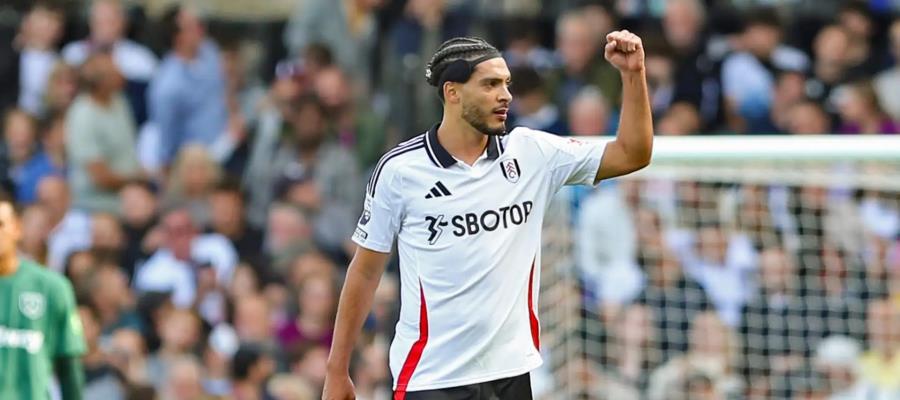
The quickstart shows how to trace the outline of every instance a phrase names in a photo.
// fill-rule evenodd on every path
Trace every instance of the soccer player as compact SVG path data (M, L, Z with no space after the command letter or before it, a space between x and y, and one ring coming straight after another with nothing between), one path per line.
M606 35L605 58L620 71L623 87L621 121L617 138L605 145L562 137L520 127L507 132L505 124L510 103L510 71L496 48L478 38L454 38L442 44L425 69L427 82L436 87L444 105L442 123L388 151L379 161L367 186L364 209L352 238L359 246L350 265L340 300L323 396L327 400L353 399L355 390L347 372L352 351L396 237L400 259L401 310L389 356L396 399L531 399L529 372L541 365L539 321L536 314L540 271L541 224L547 204L558 189L567 184L596 185L600 180L626 174L648 165L652 146L652 121L644 70L644 54L640 38L624 30Z
M49 389L52 375L56 374L64 400L81 399L84 380L81 357L86 350L80 320L76 310L73 290L66 278L36 263L20 258L17 254L17 243L21 235L20 226L12 200L0 193L0 399L50 399Z

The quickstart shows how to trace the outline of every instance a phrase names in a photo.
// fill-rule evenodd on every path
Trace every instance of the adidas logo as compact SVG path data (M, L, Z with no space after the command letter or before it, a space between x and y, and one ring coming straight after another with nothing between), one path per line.
M446 196L450 196L451 193L442 182L438 181L431 189L429 193L424 197L427 199Z

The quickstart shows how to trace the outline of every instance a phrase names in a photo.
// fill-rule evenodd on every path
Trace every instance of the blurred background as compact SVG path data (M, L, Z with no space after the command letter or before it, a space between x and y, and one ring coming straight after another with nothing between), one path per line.
M616 132L621 90L618 73L602 59L606 32L625 28L643 37L656 135L692 137L778 135L882 135L900 133L900 0L212 0L189 2L158 0L4 0L0 6L0 189L12 193L23 208L22 254L68 276L75 288L89 350L85 358L87 399L315 399L321 392L338 294L354 245L348 240L361 210L365 182L382 152L438 122L442 108L434 89L424 83L424 65L443 40L460 35L481 35L502 50L514 78L511 127L520 125L561 135L610 136ZM531 375L538 399L900 399L900 193L895 185L778 181L776 172L751 179L738 178L695 179L692 174L615 180L592 188L565 188L546 218L542 308L545 366ZM360 399L391 399L387 353L399 307L396 260L383 278L350 371ZM889 183L900 169L866 168L866 174L880 174ZM828 171L859 168L834 160Z

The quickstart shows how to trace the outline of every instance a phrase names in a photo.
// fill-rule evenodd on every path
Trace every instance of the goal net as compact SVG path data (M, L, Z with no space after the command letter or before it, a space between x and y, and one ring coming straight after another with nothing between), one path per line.
M900 139L874 136L786 136L657 138L652 165L637 174L605 182L596 189L573 187L562 190L546 218L540 318L545 366L532 376L538 399L806 399L845 395L849 398L900 399Z

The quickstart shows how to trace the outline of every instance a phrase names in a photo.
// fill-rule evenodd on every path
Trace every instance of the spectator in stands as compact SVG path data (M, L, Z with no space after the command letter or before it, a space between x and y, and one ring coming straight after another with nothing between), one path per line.
M859 81L843 87L837 99L838 110L843 124L839 129L839 133L850 134L893 134L900 133L900 122L892 121L879 104L876 92L869 81Z
M597 297L598 305L602 307L619 306L630 303L639 294L645 283L639 266L636 262L637 252L636 229L632 217L633 211L626 204L621 188L617 185L607 184L586 194L580 201L580 207L575 216L575 244L577 264L587 289ZM605 220L605 224L595 224L590 221Z
M221 291L228 286L237 263L237 253L227 238L217 234L201 234L197 226L187 208L182 207L169 210L162 218L163 245L135 272L134 285L139 292L156 291L171 292L174 305L181 309L188 309L196 306L204 319L209 322L217 322L224 319L224 301Z
M275 362L269 354L263 349L256 345L242 345L235 354L232 360L231 367L231 377L233 381L232 396L235 398L253 400L259 400L271 398L267 391L265 384L275 371Z
M884 66L884 57L876 46L874 36L878 29L877 23L869 5L855 2L844 2L836 18L836 22L849 33L850 45L847 49L846 59L848 64L848 75L850 79L858 79L867 78L876 73Z
M713 310L712 304L703 288L693 279L685 275L678 260L670 250L662 249L658 256L644 255L643 269L648 276L646 285L637 297L636 302L657 311L657 315L655 321L656 329L661 335L656 345L657 349L662 353L664 361L670 359L673 355L687 351L688 347L687 333L692 322L696 324L695 316L708 310Z
M837 114L837 105L835 100L832 96L834 89L848 81L848 63L847 54L851 45L850 34L842 27L838 25L828 25L819 30L814 40L812 49L814 57L812 68L806 83L806 94L810 99L819 103L831 114Z
M35 202L37 186L41 179L50 175L64 176L66 168L65 143L65 122L63 116L55 116L48 119L46 124L41 127L41 146L26 162L19 171L19 180L16 192L18 202L22 204L29 204Z
M598 40L593 29L590 25L590 21L577 11L573 10L562 15L557 21L557 49L562 60L562 66L553 72L548 78L547 87L552 99L563 112L567 112L571 101L581 88L587 85L592 85L598 88L610 104L619 104L621 92L621 84L614 69L599 56L599 51L602 45Z
M123 329L129 329L141 332L146 330L134 309L134 300L125 276L116 264L106 263L97 266L87 277L85 298L95 312L100 335L105 339L109 339L116 330Z
M741 309L750 299L754 288L753 279L757 256L748 237L738 232L727 232L725 227L716 221L701 221L701 225L697 231L693 246L685 251L682 257L686 272L704 288L722 320L731 327L737 327L741 319Z
M385 145L389 140L385 124L382 117L367 109L372 107L360 107L353 96L352 85L347 75L337 67L332 66L321 69L317 74L314 83L314 90L317 96L321 100L325 113L328 125L339 145L354 154L358 165L363 169L373 168L385 151Z
M239 116L245 120L247 125L253 125L256 121L261 104L266 95L265 89L255 76L251 75L256 60L250 58L254 50L249 42L237 40L224 45L221 50L223 70L227 87L226 96L229 115Z
M0 144L0 168L0 183L8 190L16 195L16 201L21 202L31 196L33 202L33 192L28 194L28 188L18 188L23 185L26 165L36 152L37 148L37 121L22 109L12 109L4 115L3 128L3 140Z
M777 14L772 9L759 9L749 15L745 21L744 31L740 36L740 50L726 58L722 66L722 83L725 97L732 113L738 120L731 124L731 129L740 132L751 132L764 133L773 131L773 127L769 118L769 111L772 104L772 94L776 78L767 65L776 70L806 71L809 66L809 59L800 51L782 44L782 27Z
M355 224L362 195L359 188L364 187L356 161L352 154L327 138L324 110L321 102L315 97L306 96L298 100L289 121L292 132L269 157L252 160L251 164L265 163L269 168L267 178L250 184L251 202L262 208L277 197L302 208L312 219L316 243L329 253L337 255L350 254L349 238Z
M311 400L316 399L312 387L304 381L291 375L282 373L273 376L267 383L267 391L273 398L281 400ZM357 385L357 390L359 393L359 386ZM359 397L364 399L363 395Z
M407 138L428 129L433 121L441 119L442 103L431 86L422 84L422 73L431 57L437 50L441 43L453 37L465 36L469 33L471 17L467 12L467 7L452 6L450 0L413 0L405 2L402 13L386 35L389 49L384 70L386 87L392 103L390 117L395 129L399 129L400 139Z
M22 238L19 245L19 249L23 256L42 264L46 266L47 254L47 241L50 229L49 214L44 207L35 204L24 208L22 212L21 222Z
M866 324L868 333L868 349L860 358L861 378L864 383L872 387L872 391L881 396L895 396L900 390L900 366L897 362L897 358L900 353L900 308L896 303L889 300L875 300L869 304Z
M659 121L656 126L656 130L659 134L676 136L687 135L692 135L701 131L703 122L702 117L696 107L687 102L679 102L673 104Z
M142 391L153 391L149 385L147 367L147 351L144 337L140 332L129 329L117 329L112 335L108 343L107 358L111 366L115 368L121 379L125 383L130 394L135 396Z
M135 140L136 130L134 119L122 93L124 82L109 53L97 53L89 58L81 67L81 78L83 85L83 92L72 105L66 119L66 142L70 171L69 179L72 186L74 206L90 212L101 211L118 213L117 192L127 180L143 175L137 160Z
M163 32L168 36L164 42L170 49L161 63L148 89L148 102L149 120L159 131L159 152L161 164L168 166L184 145L195 143L210 147L214 155L220 152L223 160L229 151L216 149L228 146L228 137L236 131L228 127L229 117L226 104L226 87L219 49L206 35L206 31L200 16L195 9L176 4L167 10L161 22Z
M214 160L206 148L198 144L190 144L181 148L173 164L163 200L163 207L179 204L187 206L191 213L193 219L199 224L204 227L209 223L211 218L208 198L223 175L220 165Z
M609 121L611 112L609 103L599 90L595 87L591 86L586 86L579 91L572 100L569 106L568 115L568 133L574 136L595 136L604 135L610 133L610 125Z
M612 326L613 336L609 351L610 357L604 368L605 388L609 399L639 399L646 388L649 372L656 368L660 361L660 353L653 351L653 345L658 339L660 332L656 331L652 322L654 317L654 310L642 305L629 305L616 318Z
M295 346L289 351L288 362L291 373L310 385L316 393L320 393L323 388L327 369L328 347L318 343L306 343Z
M155 55L145 46L126 38L125 35L128 22L126 13L120 0L99 0L91 3L89 19L90 34L87 38L69 43L63 49L61 54L64 61L70 65L78 67L90 58L92 54L99 51L110 52L116 66L127 81L125 93L137 125L141 125L146 119L146 104L145 95L147 86L157 67L158 61Z
M553 51L542 46L539 34L540 30L536 20L529 19L511 19L504 30L508 38L507 48L503 51L503 56L509 68L531 68L542 74L559 67L560 61ZM603 33L612 30L612 26Z
M762 250L759 259L759 275L760 291L742 308L740 316L740 333L743 339L744 373L750 383L761 377L768 378L776 388L782 386L780 381L803 367L804 356L809 350L809 342L823 333L814 331L819 327L809 326L800 281L794 259L784 248L773 246ZM776 397L785 396L785 393L774 393Z
M66 113L78 94L79 90L79 83L78 70L64 62L61 61L56 63L49 75L46 92L43 99L44 109L45 107L44 118L64 118Z
M235 303L234 308L234 328L238 338L243 343L252 343L260 345L272 345L276 343L273 333L272 314L270 307L266 299L257 293L252 295L233 299Z
M198 400L211 399L207 394L203 386L204 373L203 367L199 361L195 356L189 354L185 354L172 359L165 378L165 383L159 392L164 398L174 400Z
M681 103L683 107L689 107L700 117L700 127L704 129L716 129L723 123L722 89L718 74L721 60L727 47L720 49L713 48L720 43L707 34L706 7L701 0L669 0L665 4L662 20L663 33L665 40L672 49L672 57L674 64L673 76L674 86L670 102ZM648 56L656 52L648 52Z
M862 350L859 341L843 336L829 336L821 341L816 347L812 362L814 367L823 377L823 385L829 395L828 399L865 399L867 388L860 379L860 366L859 361Z
M14 45L18 49L20 79L19 106L33 116L40 117L44 115L44 95L47 89L48 78L58 59L57 48L63 33L65 17L61 9L47 2L36 2L22 20L19 34L16 38Z
M332 339L334 314L336 310L337 295L333 280L328 275L322 276L311 276L305 279L297 289L297 313L295 317L287 321L277 329L278 340L285 349L299 344L314 343L330 348Z
M176 310L165 311L156 322L156 330L161 340L159 348L147 360L147 373L148 379L158 393L164 393L168 385L167 380L174 364L179 358L192 353L202 339L202 326L200 318L190 310Z
M39 184L37 193L38 203L48 212L50 230L47 242L48 249L47 264L51 269L60 272L64 272L64 266L70 254L76 251L89 249L91 245L91 228L89 215L71 206L71 193L69 187L64 178L57 176L49 176L42 179Z
M98 257L108 260L117 264L121 261L125 244L125 236L119 220L115 215L107 213L96 213L91 216L91 241L92 245L91 250L98 253Z
M85 398L106 399L125 399L125 389L118 377L115 370L109 363L106 355L100 344L100 327L96 310L88 306L78 306L78 314L82 325L87 351L82 360L85 372L85 386L82 394Z
M245 216L246 210L244 196L237 182L229 180L221 180L208 195L208 200L210 220L209 230L224 236L230 240L242 260L247 261L257 267L262 267L263 259L262 255L263 241L263 234L261 230L249 224Z
M721 394L722 398L734 398L742 392L743 383L736 373L740 348L736 334L722 322L713 311L699 313L691 319L689 335L690 339L690 348L683 354L670 360L655 370L650 377L647 395L650 400L674 399L685 388L689 388L692 375L700 374L709 378L711 386ZM697 399L688 391L680 399ZM663 336L669 331L660 331Z
M900 121L900 17L896 17L891 24L888 31L890 48L890 52L894 59L893 67L878 74L874 81L874 87L877 93L880 103L888 114L895 120Z
M370 343L364 345L359 354L352 371L350 373L353 380L356 392L363 398L384 398L391 393L390 374L388 366L388 349L389 345L381 340L377 339Z
M795 135L807 135L826 134L832 131L830 117L819 103L809 100L803 100L790 107L786 115L786 129L787 133Z
M543 79L535 69L527 68L516 68L511 71L513 85L509 88L516 99L512 106L513 121L512 126L520 126L552 133L559 135L568 135L568 128L565 124L564 119L556 105L550 102L544 86Z
M312 237L312 228L309 218L303 210L294 205L279 202L271 205L269 209L264 245L265 253L269 258L276 273L283 274L287 268L289 263L293 261L297 255L302 254L313 248Z
M148 258L161 242L162 236L158 230L155 234L151 234L151 229L156 225L158 202L154 186L148 182L135 180L125 184L119 194L119 203L121 211L121 221L125 236L126 247L123 254L121 268L126 272L129 283L133 278L134 270L138 263Z
M295 12L290 18L284 32L283 40L289 52L293 55L301 55L310 43L322 43L332 50L338 65L352 75L355 82L362 84L366 93L371 86L372 80L370 67L376 48L376 34L378 27L376 12L385 4L385 0L363 0L348 2L336 2L329 0L312 0L297 4Z
M655 39L652 35L644 46L647 52L645 59L645 64L649 94L653 116L655 121L659 120L669 108L675 99L676 80L675 71L676 65L673 50L660 39Z
M786 133L791 122L790 113L793 106L806 100L806 78L804 74L792 71L786 71L779 73L776 81L772 99L772 106L770 110L770 118L775 127L779 132Z
M204 387L210 395L222 397L228 396L231 391L230 370L230 365L231 359L240 347L240 340L232 327L225 323L220 323L213 328L209 335L203 356L203 363L206 370L206 375L204 381Z
M865 325L858 323L865 318L865 301L884 286L866 280L866 272L862 264L846 251L827 241L823 241L818 254L814 255L810 254L803 258L807 281L806 303L810 324L822 327L818 329L820 336L833 335L848 336L857 340L865 340Z

